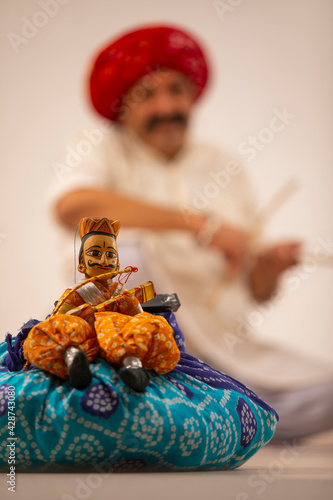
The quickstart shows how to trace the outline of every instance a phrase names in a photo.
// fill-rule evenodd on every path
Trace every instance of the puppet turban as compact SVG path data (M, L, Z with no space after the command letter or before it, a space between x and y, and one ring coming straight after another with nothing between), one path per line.
M167 26L160 26L140 29L126 34L110 44L100 52L94 62L90 77L90 94L93 105L99 114L111 120L116 120L121 110L122 100L127 93L139 79L150 73L167 68L181 72L190 78L196 86L197 92L196 99L201 94L207 82L208 72L206 60L201 48L193 38L183 31ZM139 89L137 99L140 100ZM143 86L141 93L145 91Z

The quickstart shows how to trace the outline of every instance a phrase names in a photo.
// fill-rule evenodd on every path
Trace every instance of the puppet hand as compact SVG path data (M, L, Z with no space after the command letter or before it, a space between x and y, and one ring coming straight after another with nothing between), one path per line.
M117 309L120 313L125 314L131 316L133 316L143 311L143 310L140 303L136 297L132 295L129 291L123 291L117 298Z

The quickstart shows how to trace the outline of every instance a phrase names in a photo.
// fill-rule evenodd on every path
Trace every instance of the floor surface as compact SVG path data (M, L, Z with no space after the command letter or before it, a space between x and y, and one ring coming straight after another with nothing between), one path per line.
M333 433L325 433L298 443L282 443L278 445L268 445L237 470L231 471L206 472L103 474L16 474L16 493L8 492L5 473L0 476L0 498L4 500L10 498L17 500L105 500L221 500L333 500Z

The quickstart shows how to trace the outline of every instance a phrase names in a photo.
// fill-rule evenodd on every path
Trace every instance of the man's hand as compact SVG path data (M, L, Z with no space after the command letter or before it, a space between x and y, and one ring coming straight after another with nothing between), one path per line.
M248 235L245 231L236 227L223 224L214 234L211 244L214 247L221 250L228 262L229 266L229 271L231 275L236 275L240 271L246 251Z
M301 243L299 242L285 242L273 246L258 254L254 265L249 276L249 286L255 298L262 301L269 299L274 292L277 286L279 278L284 271L298 263L298 259Z

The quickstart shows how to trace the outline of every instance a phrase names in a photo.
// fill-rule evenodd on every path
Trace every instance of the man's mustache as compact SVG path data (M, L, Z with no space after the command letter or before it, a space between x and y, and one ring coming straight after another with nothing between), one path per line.
M188 122L188 116L183 113L179 112L167 115L153 115L147 120L146 125L145 127L147 131L152 131L154 128L160 124L171 123L178 123L178 124L186 126Z

